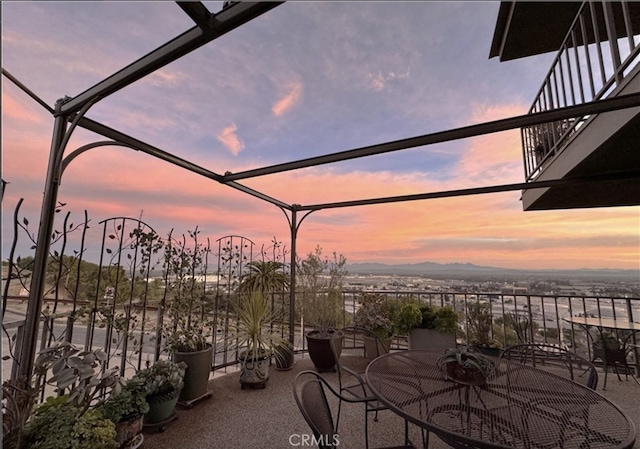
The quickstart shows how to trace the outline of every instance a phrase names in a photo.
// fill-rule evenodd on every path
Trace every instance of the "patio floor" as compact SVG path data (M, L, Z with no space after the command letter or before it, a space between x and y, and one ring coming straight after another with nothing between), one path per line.
M310 435L310 430L297 408L292 393L293 380L298 372L314 367L307 354L297 358L294 368L289 371L270 370L270 377L267 387L261 390L241 389L237 371L217 376L210 380L209 387L213 394L211 398L202 401L189 410L178 409L178 419L170 424L163 433L145 429L143 448L165 449L174 448L210 449L215 448L254 448L259 447L280 448L305 447L301 442L301 435ZM598 391L622 408L634 421L636 429L640 429L640 386L631 379L619 381L614 373L609 373L607 390L601 390L604 379L603 372L600 376ZM343 405L339 437L341 449L364 448L364 413L362 404ZM372 447L395 445L403 443L403 420L388 410L379 413L379 421L369 420L370 442ZM449 447L432 434L428 447L436 449ZM420 431L416 426L410 426L411 439L417 446L420 442ZM337 382L336 373L325 373L328 378ZM640 441L636 440L634 449L640 449ZM332 410L337 410L337 403L332 403Z

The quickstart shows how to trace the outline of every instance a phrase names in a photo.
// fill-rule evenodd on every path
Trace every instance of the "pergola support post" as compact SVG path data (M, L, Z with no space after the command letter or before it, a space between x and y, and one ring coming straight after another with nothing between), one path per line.
M296 288L296 244L298 227L297 226L297 210L294 204L291 210L291 218L289 223L290 227L291 238L290 269L290 293L289 316L290 314L289 323L289 339L290 343L294 344L295 330L295 310Z
M54 222L60 180L59 176L65 142L64 138L67 128L67 117L59 113L65 100L61 99L56 102L56 110L57 114L55 118L48 166L44 189L37 240L34 257L34 263L31 278L29 296L26 313L23 336L18 354L18 376L29 380L33 372L33 367L37 345L37 339L39 328L39 321L42 305L45 285L46 269Z

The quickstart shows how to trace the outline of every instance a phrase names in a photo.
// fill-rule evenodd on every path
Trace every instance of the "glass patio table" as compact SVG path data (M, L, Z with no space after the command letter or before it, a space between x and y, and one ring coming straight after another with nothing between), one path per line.
M429 431L454 448L546 448L580 449L593 448L624 449L633 447L636 437L636 430L630 418L613 403L598 393L563 377L506 359L491 359L496 367L483 386L466 386L447 379L436 363L442 350L409 350L390 353L377 358L368 365L365 375L373 394L391 410L405 419Z

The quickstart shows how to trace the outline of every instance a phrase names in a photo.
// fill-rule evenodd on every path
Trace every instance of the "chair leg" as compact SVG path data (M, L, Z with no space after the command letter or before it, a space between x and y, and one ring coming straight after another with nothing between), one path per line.
M421 429L422 437L423 449L428 449L429 440L429 436L430 432L424 429Z
M378 420L378 410L376 410L375 413L374 417L374 421L377 422Z
M367 449L369 448L368 441L368 415L369 411L367 409L367 405L365 402L365 449Z

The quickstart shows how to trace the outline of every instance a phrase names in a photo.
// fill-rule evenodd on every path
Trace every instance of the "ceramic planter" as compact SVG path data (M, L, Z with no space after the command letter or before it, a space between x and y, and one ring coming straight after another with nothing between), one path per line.
M320 336L318 331L307 332L306 337L309 355L315 366L318 372L322 372L335 371L336 360L335 359L332 352L330 342L333 337L337 338L335 345L339 355L342 349L342 340L344 336L342 332L334 330L330 330L327 337Z
M373 336L363 335L364 346L365 350L365 355L368 359L372 360L376 358L381 355L388 353L391 345L392 339L391 337L385 339L379 340Z
M116 441L118 442L119 448L123 448L128 447L135 437L141 433L143 425L143 414L139 414L128 419L119 422L115 424L116 430Z
M292 369L294 364L294 351L292 347L287 345L282 349L280 353L275 355L275 364L276 370L284 371Z
M184 361L187 365L184 380L184 386L179 398L180 402L189 402L202 397L207 394L208 383L212 365L213 349L212 345L208 345L206 349L195 352L172 352L172 358L174 362L179 362Z
M242 353L240 356L241 364L241 368L240 381L242 390L246 387L255 388L265 388L267 382L269 377L269 365L270 359L266 356L257 357L255 360L250 357L245 360L246 354Z
M441 333L434 329L414 328L410 331L408 340L409 344L409 349L434 349L443 350L456 347L456 340L455 333Z
M166 420L173 414L180 392L174 390L173 392L157 395L151 395L146 398L149 405L149 411L144 416L144 424L156 424Z

